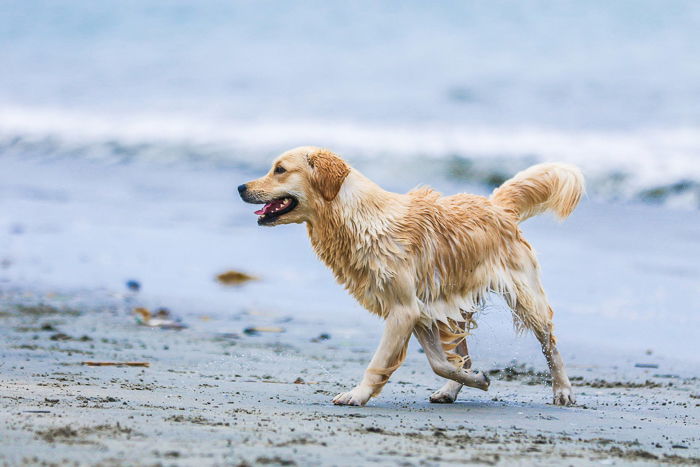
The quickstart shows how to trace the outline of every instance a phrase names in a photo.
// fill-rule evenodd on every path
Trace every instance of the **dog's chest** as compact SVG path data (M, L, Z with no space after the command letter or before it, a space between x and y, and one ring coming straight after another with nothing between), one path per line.
M389 231L372 225L368 228L364 226L349 226L340 223L332 229L308 228L312 245L319 258L332 270L336 278L360 303L371 311L380 314L382 307L378 298L385 294L396 278L398 264L404 259L405 249Z

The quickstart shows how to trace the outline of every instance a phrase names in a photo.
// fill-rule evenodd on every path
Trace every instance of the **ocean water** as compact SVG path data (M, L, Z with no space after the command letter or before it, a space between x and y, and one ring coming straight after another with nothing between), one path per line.
M101 163L148 163L263 170L275 154L299 144L330 146L384 184L395 184L397 165L406 177L424 182L480 182L492 184L531 163L558 159L580 165L588 175L591 196L602 199L637 200L696 209L700 204L700 6L696 1L446 2L314 2L139 0L7 0L0 3L0 157L44 159L87 159Z
M524 233L537 249L563 352L571 365L609 365L653 361L669 372L665 359L677 358L697 364L700 228L700 5L695 1L288 2L195 0L0 0L0 287L47 291L98 290L121 294L128 278L142 282L141 300L149 307L167 306L195 330L240 332L245 325L282 324L288 331L278 339L309 338L326 331L342 342L377 341L382 323L367 314L339 287L311 250L303 226L259 229L252 208L239 200L234 187L266 171L273 156L295 145L310 144L331 147L388 189L403 191L425 182L447 193L466 191L483 193L528 164L561 159L583 167L590 194L569 220L560 226L545 216L524 223ZM471 348L479 361L508 362L511 358L544 365L533 336L514 339L509 314L497 301L483 315ZM223 289L212 278L226 269L244 270L262 279L240 289Z
M252 171L128 164L107 165L81 160L18 160L0 157L0 292L16 288L60 297L65 291L85 297L126 294L126 280L139 280L142 292L119 315L126 324L135 322L129 310L137 304L153 309L166 306L189 327L191 332L240 333L248 326L282 326L287 331L269 338L292 344L329 332L343 349L363 347L368 355L379 340L383 322L366 311L347 294L313 252L304 225L288 225L271 228L257 226L254 206L241 202L234 187L255 175ZM681 361L683 373L700 374L697 346L700 323L700 214L657 206L598 203L586 198L567 221L560 224L544 214L521 224L525 236L538 253L544 286L555 312L555 331L569 366L633 368L638 361L659 364L662 373L676 372L670 361ZM478 317L479 326L470 339L470 349L482 369L506 364L513 359L543 368L545 363L536 340L530 333L516 338L509 310L495 297ZM222 287L214 276L232 268L260 278L241 287ZM436 186L450 192L450 184ZM357 363L360 376L363 363Z

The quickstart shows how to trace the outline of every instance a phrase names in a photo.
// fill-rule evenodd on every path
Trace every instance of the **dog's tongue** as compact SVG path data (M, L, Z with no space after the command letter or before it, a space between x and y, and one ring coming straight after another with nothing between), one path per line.
M266 214L271 211L282 205L284 201L282 200L275 200L271 202L266 204L265 204L263 208L254 212L254 214L258 215L262 215Z
M263 215L267 213L270 208L272 204L273 203L267 203L262 209L258 210L255 211L254 214L259 215Z

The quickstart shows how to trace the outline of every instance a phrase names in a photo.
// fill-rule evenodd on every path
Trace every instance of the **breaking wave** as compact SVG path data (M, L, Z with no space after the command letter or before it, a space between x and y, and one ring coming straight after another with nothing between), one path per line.
M400 124L315 121L228 120L223 118L169 115L104 115L18 108L5 108L0 111L0 156L47 159L56 158L79 158L106 163L124 163L145 162L259 169L267 168L271 157L289 147L310 144L328 147L342 154L359 166L398 164L452 179L496 185L516 171L534 163L555 160L576 164L585 171L589 185L589 195L606 199L634 199L680 207L700 208L700 128L653 128L641 130L580 131L532 127L485 127L439 124Z

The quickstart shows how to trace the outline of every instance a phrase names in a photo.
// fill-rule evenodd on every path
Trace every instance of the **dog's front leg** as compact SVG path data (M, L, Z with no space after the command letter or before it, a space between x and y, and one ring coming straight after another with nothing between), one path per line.
M392 374L404 361L409 340L417 322L419 314L417 306L413 305L406 306L402 305L393 307L387 317L384 332L379 346L365 372L362 382L350 391L339 394L332 400L335 405L347 405L364 406L370 398L378 395Z

